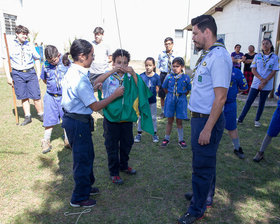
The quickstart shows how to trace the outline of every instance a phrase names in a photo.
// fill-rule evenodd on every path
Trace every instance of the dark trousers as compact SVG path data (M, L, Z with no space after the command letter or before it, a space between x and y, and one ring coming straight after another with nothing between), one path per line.
M199 136L205 125L208 119L209 118L191 118L191 143L193 155L192 166L193 167L192 182L193 195L188 212L192 215L196 217L200 217L204 214L207 205L211 205L212 204L215 191L216 173L216 155L220 140L221 140L224 128L224 116L222 112L212 131L210 140L210 144L201 146L198 142Z
M265 105L265 103L270 92L270 91L259 90L254 88L251 88L249 92L249 93L245 106L244 106L240 116L239 116L238 120L242 122L246 116L248 112L249 111L251 106L256 98L259 92L260 92L260 95L258 108L256 116L255 121L259 121L264 109Z
M67 117L64 114L63 119L62 127L65 128L69 143L72 149L73 163L73 176L75 183L74 189L72 194L71 203L82 201L88 199L90 195L91 187L94 183L95 180L93 172L94 151L90 126L90 122L86 123L78 120Z
M110 122L104 117L103 125L104 129L105 147L106 147L108 158L108 165L110 176L119 176L119 170L124 170L128 168L129 153L134 142L133 135L133 129L132 122Z
M160 86L159 89L158 96L163 99L165 98L166 94L163 88L161 87L163 86ZM161 72L160 74L160 78L161 84L162 85L167 75L167 73L165 72Z

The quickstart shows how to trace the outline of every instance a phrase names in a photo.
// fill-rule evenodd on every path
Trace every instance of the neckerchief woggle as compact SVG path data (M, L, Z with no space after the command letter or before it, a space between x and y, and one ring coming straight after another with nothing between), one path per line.
M197 69L201 63L202 61L208 53L212 50L217 47L221 47L225 48L225 46L223 42L223 39L221 39L217 40L208 50L203 50L201 55L197 61L194 69L192 73L191 81L193 81L194 77L195 77L195 73Z

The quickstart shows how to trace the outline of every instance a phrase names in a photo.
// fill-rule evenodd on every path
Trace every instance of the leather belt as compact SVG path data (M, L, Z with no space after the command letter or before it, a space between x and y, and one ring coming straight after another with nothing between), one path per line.
M47 92L48 94L55 97L59 97L63 95L59 94L55 94Z
M13 68L13 70L20 72L22 72L26 73L31 71L35 68L33 67L31 68L22 70L18 70Z
M191 117L194 118L207 118L211 115L208 114L204 114L195 112L191 112Z

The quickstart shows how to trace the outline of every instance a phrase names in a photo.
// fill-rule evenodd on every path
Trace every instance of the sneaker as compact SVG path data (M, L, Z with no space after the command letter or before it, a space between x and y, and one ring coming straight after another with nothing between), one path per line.
M24 126L32 122L31 116L25 116L25 117L24 121L20 124L20 126Z
M42 153L45 154L51 151L52 147L50 143L50 140L48 140L42 139L41 141Z
M198 218L194 216L189 213L186 213L178 219L178 224L191 224L195 222L195 221L203 218L204 217Z
M136 170L130 167L128 167L128 168L124 170L120 169L121 172L124 172L130 175L135 175L136 174Z
M188 193L184 193L186 194L184 195L186 199L186 200L191 201L191 200L193 196L193 192L186 192Z
M119 185L123 184L123 181L120 176L110 176L110 177L112 181L112 183Z
M68 140L66 138L64 141L64 148L72 149L71 148L71 147Z
M153 141L154 143L158 143L159 141L159 137L156 135L153 136Z
M159 115L159 119L161 119L165 118L165 116L163 112Z
M137 134L134 139L134 141L135 143L139 143L141 140L141 134Z
M237 118L236 120L237 124L243 124L243 121L242 121Z
M254 127L255 126L256 127L260 127L261 125L262 124L258 121L255 121Z
M100 191L99 190L97 187L92 187L90 193L90 195L95 195L99 194Z
M234 150L234 154L241 159L245 159L243 158L245 157L243 151L241 147L239 147L239 150L235 149Z
M165 147L169 144L169 140L165 139L164 139L161 145L161 147Z
M39 117L39 121L43 122L43 119L44 115L42 114L43 115L38 115Z
M83 207L88 208L92 207L96 205L96 201L92 199L87 199L89 200L85 200L78 202L70 202L70 205L73 207Z
M181 148L182 149L186 149L187 147L186 142L183 140L178 143Z
M263 158L264 160L264 152L259 152L261 151L257 152L257 153L253 159L254 162L260 162Z

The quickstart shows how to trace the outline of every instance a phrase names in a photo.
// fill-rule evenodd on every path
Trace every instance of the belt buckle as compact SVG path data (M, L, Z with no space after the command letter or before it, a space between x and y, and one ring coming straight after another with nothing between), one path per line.
M55 94L53 95L56 97L59 95Z
M26 70L21 71L25 73L28 71Z

